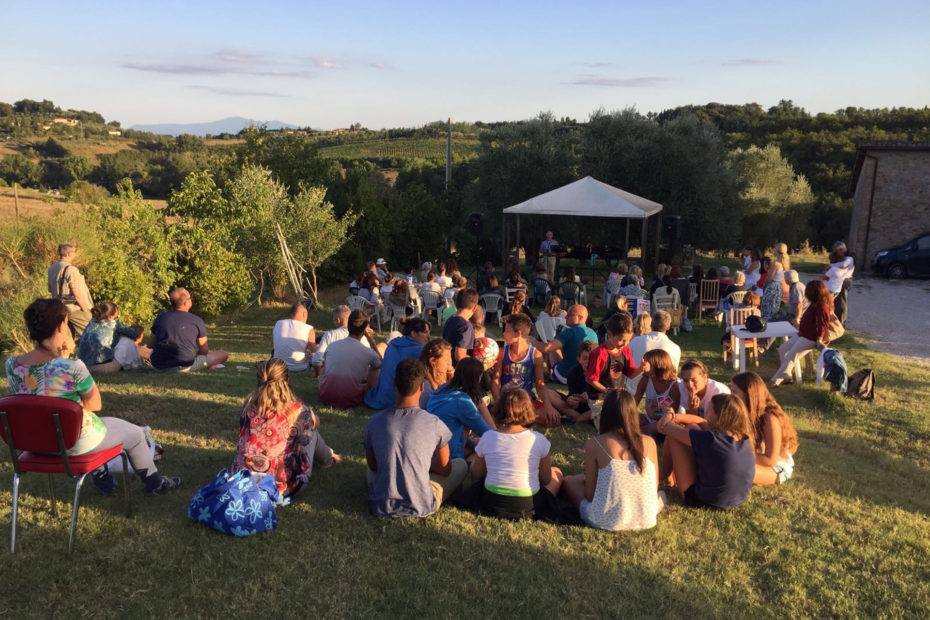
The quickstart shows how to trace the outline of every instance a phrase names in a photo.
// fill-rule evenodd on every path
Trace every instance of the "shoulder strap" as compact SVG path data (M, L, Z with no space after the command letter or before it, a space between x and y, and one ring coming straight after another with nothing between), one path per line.
M593 438L595 442L608 457L610 460L614 460L614 458L606 449L601 443L598 438L599 437L595 437Z
M60 270L58 276L57 281L57 285L56 296L59 298L63 297L63 286L69 265L70 264L64 264Z

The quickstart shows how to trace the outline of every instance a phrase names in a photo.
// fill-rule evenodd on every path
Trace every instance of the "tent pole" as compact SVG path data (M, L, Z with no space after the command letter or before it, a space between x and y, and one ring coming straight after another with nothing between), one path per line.
M641 261L641 265L645 270L647 258L647 242L648 220L648 216L643 218L642 223L643 223L642 234Z
M658 266L660 258L660 251L662 228L662 213L660 210L657 215L656 244L653 271L657 271Z
M501 250L502 254L501 255L502 259L501 262L502 270L506 268L506 260L508 244L507 237L507 222L506 215L502 215L502 237L501 241L502 243Z
M628 258L630 239L630 219L626 217L626 230L624 252L624 259Z
M521 239L520 234L520 216L521 215L517 214L516 219L516 244L515 242L516 253L514 261L517 266L518 271L521 267L519 257Z

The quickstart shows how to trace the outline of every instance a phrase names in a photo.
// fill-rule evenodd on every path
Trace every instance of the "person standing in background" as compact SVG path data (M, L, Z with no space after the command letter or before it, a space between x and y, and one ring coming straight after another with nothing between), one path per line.
M69 243L61 243L58 247L59 260L52 264L48 270L48 289L51 296L62 301L69 311L69 317L68 324L75 340L78 340L91 319L91 309L94 305L83 276L77 267L72 264L76 254L76 245Z
M542 256L543 263L550 282L556 282L556 261L555 250L559 244L555 239L552 231L546 232L546 239L541 242L539 251Z

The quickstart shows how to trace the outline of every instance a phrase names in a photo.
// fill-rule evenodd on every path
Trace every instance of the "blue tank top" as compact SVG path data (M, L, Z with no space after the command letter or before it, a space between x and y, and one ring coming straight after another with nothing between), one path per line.
M522 360L515 361L511 359L510 352L510 345L504 347L501 375L501 390L504 391L511 389L521 388L527 391L532 398L536 398L534 382L534 368L533 359L535 348L530 345L526 354Z

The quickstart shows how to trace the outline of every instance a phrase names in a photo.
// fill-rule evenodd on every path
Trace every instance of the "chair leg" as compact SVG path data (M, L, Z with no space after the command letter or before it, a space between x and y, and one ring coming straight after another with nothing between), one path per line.
M19 474L14 472L13 477L12 507L11 530L11 554L15 553L17 520L18 514L18 490L20 477Z
M80 491L87 474L85 473L78 477L76 481L71 524L70 529L68 545L68 551L67 556L70 558L72 554L75 535L79 511Z
M54 491L52 474L48 474L48 482L49 490L51 505L51 512L53 517L57 518L57 504Z
M129 473L130 467L125 449L121 454L121 458L123 467L123 480L124 502L127 517L132 517L132 512L131 495L129 486L130 480Z

